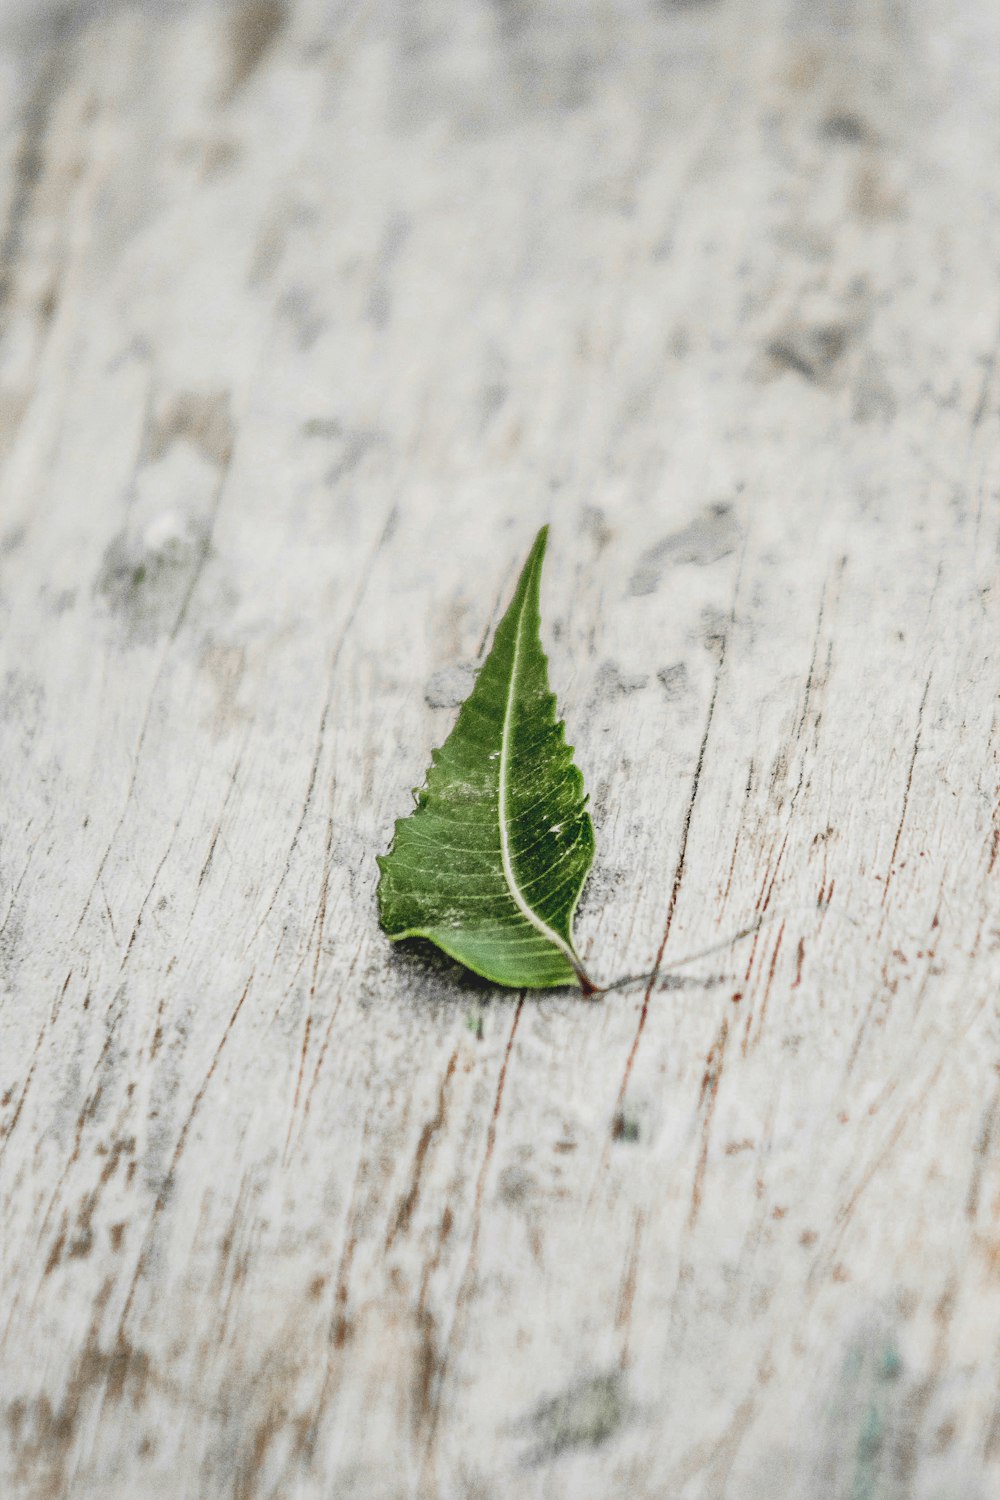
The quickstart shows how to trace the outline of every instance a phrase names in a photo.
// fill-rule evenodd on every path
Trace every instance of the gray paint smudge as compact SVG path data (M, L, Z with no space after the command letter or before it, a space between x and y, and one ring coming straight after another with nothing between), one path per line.
M684 528L669 535L642 554L630 583L630 594L635 595L653 594L659 585L664 569L672 565L708 566L735 552L741 533L731 503L719 502L707 507Z

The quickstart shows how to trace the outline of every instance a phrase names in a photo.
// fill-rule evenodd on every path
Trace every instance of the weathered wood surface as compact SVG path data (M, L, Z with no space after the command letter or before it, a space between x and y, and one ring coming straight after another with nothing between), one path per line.
M0 1489L11 1497L309 1497L603 1500L985 1500L1000 1487L1000 849L997 694L1000 12L991 0L721 0L717 4L443 3L44 6L16 0L0 19L0 613L3 657L0 884ZM673 973L675 984L594 1003L493 992L432 957L391 951L376 926L374 860L437 743L538 523L553 522L544 607L553 674L592 796L600 850L577 930L600 979L722 944L763 912L760 932Z

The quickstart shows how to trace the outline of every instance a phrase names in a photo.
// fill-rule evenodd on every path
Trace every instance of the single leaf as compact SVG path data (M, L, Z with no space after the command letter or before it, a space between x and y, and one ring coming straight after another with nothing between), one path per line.
M594 835L581 774L575 766L548 682L547 660L539 638L539 587L548 527L540 530L488 655L444 745L436 752L412 814L397 821L391 850L380 858L379 902L382 925L391 941L421 936L489 980L505 986L539 988L579 983L586 994L594 990L576 953L572 932L574 911L594 854Z

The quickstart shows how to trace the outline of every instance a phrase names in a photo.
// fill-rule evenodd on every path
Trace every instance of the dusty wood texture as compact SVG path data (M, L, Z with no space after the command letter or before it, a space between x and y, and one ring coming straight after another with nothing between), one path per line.
M0 615L3 651L0 882L0 1471L3 1496L602 1500L988 1500L1000 1487L1000 962L997 679L1000 14L993 0L720 0L716 4L478 3L41 6L17 0L0 21ZM553 522L543 607L554 678L591 791L599 849L577 933L598 979L699 953L763 915L760 932L673 973L674 985L581 1001L493 992L429 956L390 951L375 923L375 858L425 767L538 523Z

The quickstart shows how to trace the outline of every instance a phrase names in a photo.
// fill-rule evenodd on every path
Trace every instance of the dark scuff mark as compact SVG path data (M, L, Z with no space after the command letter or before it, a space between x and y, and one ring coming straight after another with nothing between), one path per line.
M186 526L155 547L149 548L125 531L118 534L107 547L94 591L106 600L113 613L122 619L129 643L149 642L169 629L186 595L191 575L206 558L209 546L208 534L200 523L189 517Z
M340 421L334 417L314 417L303 422L302 431L303 436L313 438L335 438L340 436L342 429Z
M597 505L585 505L581 508L580 517L581 528L594 545L596 551L599 555L612 539L614 533L607 521L603 509Z
M866 371L859 379L853 395L852 408L852 420L862 425L876 421L890 422L897 413L897 401L891 389L886 382L871 371Z
M611 1129L612 1140L628 1143L637 1143L640 1138L640 1124L637 1116L625 1108L617 1109L613 1117Z
M342 452L325 474L325 483L332 486L354 471L369 454L386 445L385 434L377 429L359 429L345 432L342 439Z
M624 674L616 661L603 662L597 671L593 695L595 702L605 702L627 696L647 686L648 678L646 674Z
M123 624L128 644L150 642L165 633L176 633L185 616L192 594L208 557L214 518L235 441L227 391L208 394L184 392L171 399L150 414L139 464L152 464L162 460L176 442L187 442L219 471L211 513L205 517L179 511L146 518L145 532L137 516L108 544L94 587L96 595L103 598Z
M0 722L6 726L17 726L17 737L25 755L29 755L37 736L46 697L42 682L21 669L14 667L7 670L0 679Z
M661 668L657 673L657 678L668 700L674 701L682 696L689 690L690 682L686 664L682 662L677 662L667 667Z
M288 20L288 7L284 0L243 0L231 14L228 27L228 41L229 53L226 82L223 91L223 98L230 99L243 89L274 47Z
M491 0L491 6L494 16L497 35L505 46L515 45L520 43L531 22L532 7L528 0Z
M24 543L27 533L26 525L20 524L11 528L0 540L0 557L10 556L18 550Z
M665 567L672 565L708 566L732 554L738 546L741 533L731 502L718 502L708 506L685 527L666 537L642 554L629 586L629 591L634 597L653 593L659 585Z
M536 1182L532 1175L520 1164L513 1164L503 1169L499 1175L497 1189L497 1197L504 1205L515 1209L522 1208L529 1204L536 1191Z
M315 296L305 287L298 286L289 289L279 304L279 313L287 320L293 331L297 346L304 351L310 350L316 343L326 327L326 319L319 310Z
M506 403L510 393L510 387L504 380L494 379L487 382L482 388L479 398L480 418L481 428L485 429Z
M717 658L724 650L730 623L729 617L721 610L713 606L706 606L701 612L699 622L699 634L702 645Z
M820 125L818 133L821 139L839 144L856 145L871 141L873 133L862 117L852 110L833 111L824 118Z
M850 345L850 331L845 323L831 323L813 326L803 325L791 328L771 340L767 347L767 354L778 372L793 372L813 384L822 385L834 372Z
M542 1401L519 1426L532 1433L534 1441L522 1460L531 1467L550 1460L567 1450L577 1448L597 1448L614 1436L629 1416L629 1404L621 1371L617 1369L584 1377L553 1398Z
M304 423L302 429L303 437L325 440L337 446L331 465L324 475L324 482L331 487L353 472L369 454L387 446L387 434L379 428L348 428L336 417L314 417Z
M410 220L405 214L397 213L388 220L372 271L372 282L367 304L366 317L379 332L388 325L392 311L392 301L389 283L391 274L410 235Z
M0 235L0 339L5 331L5 313L13 295L17 270L22 255L24 228L30 213L33 196L44 172L46 140L55 104L69 77L69 44L72 28L70 7L58 9L51 18L47 48L43 56L34 88L30 92L23 115L20 140L11 169L12 185L6 223Z
M575 23L557 9L538 4L538 0L489 0L489 14L482 33L491 72L484 78L478 70L456 69L449 64L450 47L442 45L442 22L432 7L410 4L399 8L397 73L391 84L394 108L392 121L399 132L412 132L444 117L463 137L487 138L518 120L548 118L576 111L593 100L605 67L606 45L600 32L581 14ZM479 9L487 16L486 4Z
M453 708L462 704L472 690L478 669L474 663L463 663L442 669L433 674L427 684L424 694L425 701L430 708Z

